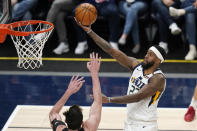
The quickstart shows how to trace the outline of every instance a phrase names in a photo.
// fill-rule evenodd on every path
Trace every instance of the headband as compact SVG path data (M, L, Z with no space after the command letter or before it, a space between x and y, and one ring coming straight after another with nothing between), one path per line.
M153 51L157 57L161 60L161 63L163 63L164 59L162 55L158 49L155 47L153 46L148 49L152 51Z

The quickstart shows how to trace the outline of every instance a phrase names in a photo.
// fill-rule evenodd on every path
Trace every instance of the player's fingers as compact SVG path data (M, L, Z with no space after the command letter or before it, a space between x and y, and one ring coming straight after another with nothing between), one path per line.
M73 79L76 81L78 79L79 75L78 73L77 76Z
M74 17L75 20L78 25L82 26L81 22L76 19L76 17Z
M98 53L96 53L96 61L98 61Z
M95 56L93 51L92 53L92 62L96 61L95 60Z
M74 16L74 20L75 20L77 24L79 24L79 20L78 22L77 20Z
M76 18L74 16L74 20L77 22Z
M71 79L72 82L75 76L74 74Z
M80 77L77 81L79 82L83 80L84 78L85 77Z
M90 53L90 62L92 59L92 53Z
M98 62L100 65L101 61L101 57L100 56Z
M78 89L80 89L84 83L85 81L84 79L82 82L81 80L78 86Z
M95 55L93 51L92 56L94 61L95 59Z
M87 62L87 67L89 67L91 63L89 62Z

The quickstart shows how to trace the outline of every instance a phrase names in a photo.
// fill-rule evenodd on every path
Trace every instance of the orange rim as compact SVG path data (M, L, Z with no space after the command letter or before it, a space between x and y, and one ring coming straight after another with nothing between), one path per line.
M6 24L8 28L5 30L7 30L6 33L10 35L21 36L27 36L31 34L36 34L41 33L48 32L54 28L54 25L51 23L47 21L37 20L30 20L28 21L21 21L15 22L8 24ZM50 28L39 31L33 31L27 32L15 31L11 29L11 27L14 28L21 26L24 26L29 24L34 25L39 23L46 24L51 26Z

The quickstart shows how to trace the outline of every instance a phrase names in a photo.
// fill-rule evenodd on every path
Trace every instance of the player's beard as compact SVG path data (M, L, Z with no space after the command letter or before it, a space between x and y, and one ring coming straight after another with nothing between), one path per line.
M147 64L143 62L142 61L142 66L144 70L148 69L154 65L154 61L148 63Z

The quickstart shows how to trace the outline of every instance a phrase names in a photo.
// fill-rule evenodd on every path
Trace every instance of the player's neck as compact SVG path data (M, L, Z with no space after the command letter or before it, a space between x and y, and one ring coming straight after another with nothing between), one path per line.
M154 71L159 67L157 66L153 66L147 69L144 69L144 75L146 75L154 73Z

